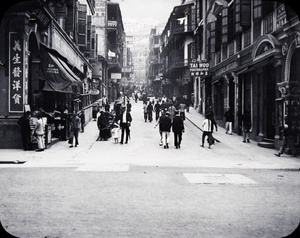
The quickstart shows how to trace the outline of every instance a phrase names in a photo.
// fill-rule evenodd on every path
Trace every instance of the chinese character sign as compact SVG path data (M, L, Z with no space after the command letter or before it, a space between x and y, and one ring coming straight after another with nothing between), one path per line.
M209 74L209 70L210 66L208 62L191 62L190 65L190 70L191 76L208 76Z
M23 46L23 40L19 34L14 32L10 32L9 57L9 112L23 112L24 104L24 96L23 75L24 77L23 60L24 56L23 55L24 51Z

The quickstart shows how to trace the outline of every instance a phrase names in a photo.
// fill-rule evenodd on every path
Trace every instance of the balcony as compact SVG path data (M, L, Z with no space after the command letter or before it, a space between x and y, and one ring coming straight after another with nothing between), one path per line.
M168 62L168 67L166 67L166 71L167 73L171 73L173 70L189 67L189 59L184 59L183 56L177 56L173 57L170 57L169 64Z
M192 28L190 24L185 23L183 24L178 24L173 27L173 29L172 33L175 34L187 33L192 31Z
M162 64L162 62L158 56L152 56L151 59L150 63L153 64Z

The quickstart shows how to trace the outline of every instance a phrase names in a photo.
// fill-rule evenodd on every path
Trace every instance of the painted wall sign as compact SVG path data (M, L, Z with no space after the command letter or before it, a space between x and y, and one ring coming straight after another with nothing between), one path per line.
M190 72L191 76L208 76L209 74L210 64L207 62L195 62L195 61L190 63Z
M15 32L10 32L9 35L9 112L13 112L17 113L25 111L24 110L24 54L24 49L23 40L20 34Z

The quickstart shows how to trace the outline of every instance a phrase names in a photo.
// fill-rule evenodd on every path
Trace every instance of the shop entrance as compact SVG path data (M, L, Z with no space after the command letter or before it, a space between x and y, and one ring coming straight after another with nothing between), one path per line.
M266 128L265 137L268 139L274 139L275 135L276 118L275 117L275 107L276 91L275 91L277 87L276 82L276 76L274 72L275 72L273 65L269 65L265 66L263 70L264 88L265 98L264 96L265 117L265 122Z
M44 86L44 81L40 80L40 74L39 76L40 68L39 47L37 40L37 39L34 33L31 33L29 37L29 59L28 68L29 66L28 75L28 104L29 104L32 111L37 110L38 110L38 108L43 106L43 95L42 90Z
M290 71L290 81L298 81L296 82L300 83L300 69L299 65L300 59L300 50L299 48L295 50L292 57Z

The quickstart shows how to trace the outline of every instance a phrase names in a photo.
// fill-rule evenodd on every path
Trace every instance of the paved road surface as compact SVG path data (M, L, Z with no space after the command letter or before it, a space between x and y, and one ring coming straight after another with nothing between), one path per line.
M87 125L85 133L80 134L80 145L76 148L69 148L67 142L58 142L43 152L24 152L20 150L0 150L1 161L27 161L23 164L0 164L1 197L0 206L0 220L10 234L20 237L185 237L282 237L291 233L299 223L300 208L299 203L300 198L299 189L300 178L299 173L300 161L296 158L284 157L278 158L274 156L274 150L262 149L251 143L243 144L239 135L227 136L222 128L214 135L222 141L211 148L200 148L201 133L190 121L185 121L185 130L181 149L174 149L172 137L170 149L164 149L158 145L159 141L158 129L154 127L155 123L143 122L142 103L133 103L131 139L127 145L114 144L113 140L105 142L95 142L98 134L96 123L92 121ZM203 118L192 109L188 117L195 123L199 123Z

